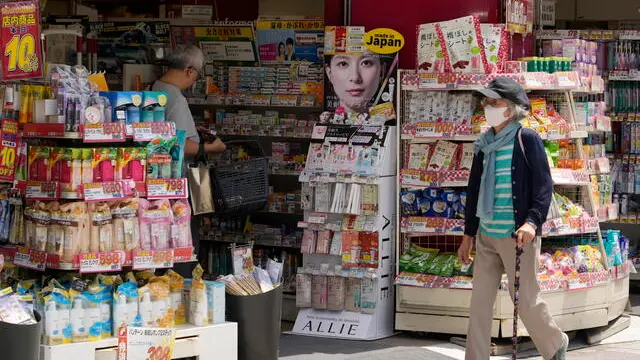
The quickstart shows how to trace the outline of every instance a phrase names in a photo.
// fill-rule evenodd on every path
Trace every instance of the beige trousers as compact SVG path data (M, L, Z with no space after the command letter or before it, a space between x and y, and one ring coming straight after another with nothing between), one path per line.
M476 256L474 261L473 278L473 286L470 310L470 317L466 347L466 360L488 360L490 353L490 338L493 314L493 308L503 272L507 274L510 294L513 300L513 288L515 268L515 240L511 238L494 238L484 235L479 231L476 241ZM556 353L562 344L562 332L549 313L547 305L539 296L540 291L536 276L540 249L540 241L538 237L537 239L524 246L521 261L519 300L519 317L525 326L536 347L544 359L551 359Z

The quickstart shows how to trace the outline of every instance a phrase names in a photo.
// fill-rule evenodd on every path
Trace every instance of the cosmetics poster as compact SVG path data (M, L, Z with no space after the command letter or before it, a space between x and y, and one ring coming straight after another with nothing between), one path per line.
M322 19L314 20L258 20L256 24L256 34L260 60L262 65L271 64L290 64L296 61L307 61L318 64L322 64L323 58L324 34L324 23Z
M364 27L325 27L325 53L324 57L325 83L325 110L339 114L362 114L379 115L382 110L387 118L395 118L398 59L398 53L405 41L400 34L390 29L375 29L369 32L365 31Z

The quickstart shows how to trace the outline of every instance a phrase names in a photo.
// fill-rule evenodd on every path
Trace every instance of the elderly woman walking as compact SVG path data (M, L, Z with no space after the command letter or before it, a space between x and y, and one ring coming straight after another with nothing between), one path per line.
M540 290L536 279L540 243L539 236L542 224L546 219L553 191L553 187L548 161L542 141L535 131L521 128L519 121L528 115L529 101L523 88L516 82L507 78L497 78L486 87L478 92L482 99L486 119L491 128L478 139L474 145L475 152L468 189L465 222L465 235L458 251L459 261L469 264L475 239L476 253L473 270L473 284L466 352L466 360L489 360L493 307L502 276L506 271L512 296L514 291L516 252L516 240L522 247L520 278L519 307L520 316L543 359L564 360L569 340L556 324L549 313L547 305L539 296Z

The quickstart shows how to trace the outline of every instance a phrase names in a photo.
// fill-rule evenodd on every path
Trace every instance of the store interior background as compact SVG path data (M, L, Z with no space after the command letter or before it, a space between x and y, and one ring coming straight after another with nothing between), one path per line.
M242 21L252 21L260 17L324 17L326 25L355 25L364 26L368 29L382 27L395 29L405 36L406 43L400 55L400 68L415 68L416 48L416 25L446 20L469 15L477 15L483 23L501 23L503 0L323 0L195 0L173 1L168 0L158 2L168 8L174 4L214 4L215 20ZM640 3L636 0L557 0L556 28L563 29L580 28L612 29L621 21L640 27ZM128 1L120 0L96 0L78 1L48 0L43 15L88 15L91 20L105 20L121 18L163 18L154 1L140 1L138 5L123 6ZM514 58L533 54L534 41L531 37L521 38L515 37L513 43ZM624 225L616 224L616 228L621 229L625 235L637 240L640 236L637 225ZM350 12L345 16L345 3L350 6Z

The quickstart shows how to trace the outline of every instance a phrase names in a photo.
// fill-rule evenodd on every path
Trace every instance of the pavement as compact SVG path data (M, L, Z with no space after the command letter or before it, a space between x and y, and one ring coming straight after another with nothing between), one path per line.
M438 334L430 334L424 335L408 333L402 333L393 337L374 341L362 341L342 340L291 335L282 335L280 345L280 360L286 360L447 360L464 360L464 348L449 342L449 336ZM596 345L586 345L584 333L579 332L571 343L567 359L592 360L610 359L615 360L640 360L640 293L630 296L632 308L630 313L631 326ZM519 354L518 359L543 360L534 350ZM510 356L492 356L490 360L510 360Z

